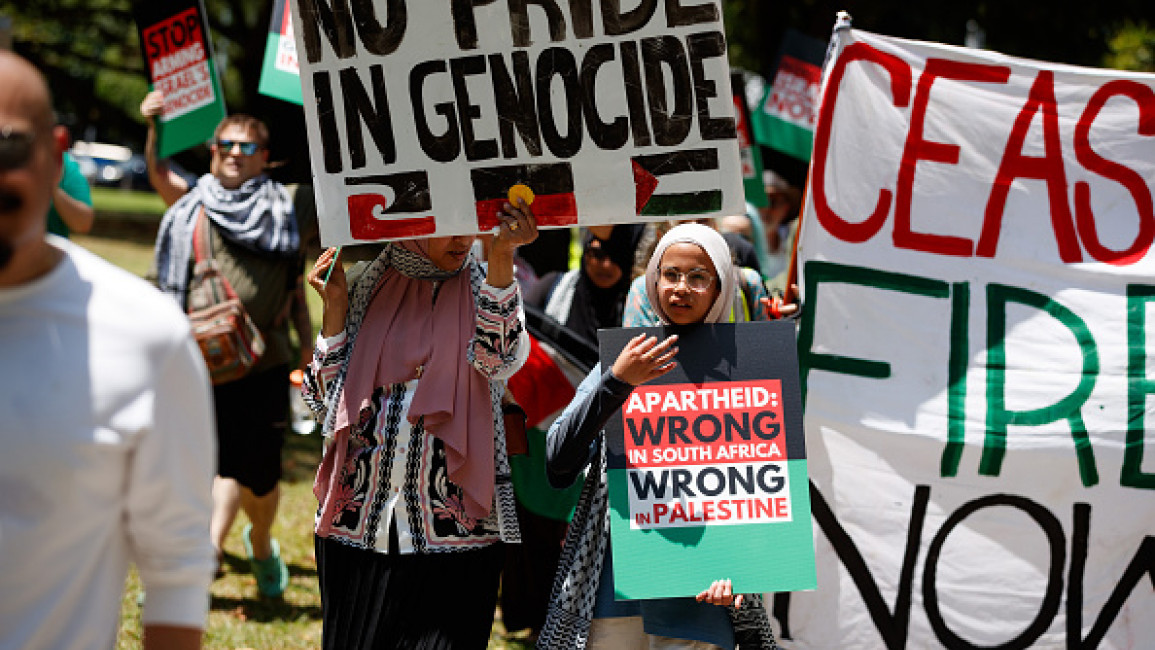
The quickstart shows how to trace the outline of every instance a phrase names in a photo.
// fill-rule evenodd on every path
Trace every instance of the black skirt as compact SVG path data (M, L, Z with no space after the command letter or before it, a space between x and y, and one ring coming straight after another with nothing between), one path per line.
M447 553L425 554L386 554L357 548L326 538L316 537L315 544L322 605L323 645L324 650L485 650L493 623L503 558L503 544L495 544L482 549Z

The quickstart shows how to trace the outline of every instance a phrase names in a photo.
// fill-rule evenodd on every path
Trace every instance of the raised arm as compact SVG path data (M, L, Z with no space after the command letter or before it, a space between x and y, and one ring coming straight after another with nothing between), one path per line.
M340 258L341 248L329 248L323 252L306 276L306 280L322 298L322 322L311 361L305 368L302 393L307 405L321 417L325 417L325 400L327 385L337 373L341 364L345 362L349 351L346 345L345 322L348 309L348 281Z
M572 401L554 422L547 435L546 463L548 480L555 488L562 488L571 484L591 460L596 440L608 420L628 398L634 387L666 374L675 367L674 357L678 350L674 345L678 339L676 335L659 342L657 338L642 334L630 340L621 352L610 370L603 372L599 363L579 386Z
M182 177L171 170L167 160L158 158L157 143L156 121L163 110L164 96L160 90L154 90L146 95L140 106L141 113L147 119L148 127L145 149L145 157L150 182L157 193L169 207L189 190L189 185Z

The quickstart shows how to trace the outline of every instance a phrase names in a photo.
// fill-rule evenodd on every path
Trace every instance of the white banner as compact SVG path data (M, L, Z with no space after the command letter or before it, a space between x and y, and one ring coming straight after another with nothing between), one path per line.
M422 236L485 233L497 224L496 214L513 189L530 199L540 225L551 227L664 219L671 216L715 216L745 213L720 0L640 0L623 9L620 3L375 0L351 3L322 0L294 0L294 20L322 242L329 245Z
M799 252L804 312L799 339L819 577L818 590L777 598L774 604L789 648L1143 648L1155 644L1155 451L1146 453L1155 419L1155 264L1149 251L1155 236L1155 77L1016 59L991 52L909 41L841 28L826 66Z

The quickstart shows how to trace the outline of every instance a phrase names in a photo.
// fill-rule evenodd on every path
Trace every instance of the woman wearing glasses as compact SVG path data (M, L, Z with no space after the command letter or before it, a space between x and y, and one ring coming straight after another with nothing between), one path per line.
M599 363L579 386L576 396L548 432L547 467L551 483L558 488L572 483L587 468L583 491L566 539L548 617L537 647L546 649L579 648L601 649L624 648L734 649L737 630L733 621L745 599L758 608L754 618L760 622L760 643L743 642L742 647L775 647L759 600L732 594L730 580L717 580L695 597L623 601L614 600L603 426L625 402L635 387L668 373L675 366L677 335L662 340L641 334L626 345L609 370L603 371ZM644 287L655 316L626 313L629 326L688 325L748 320L736 270L724 239L714 229L698 224L684 224L673 228L660 240L646 268Z

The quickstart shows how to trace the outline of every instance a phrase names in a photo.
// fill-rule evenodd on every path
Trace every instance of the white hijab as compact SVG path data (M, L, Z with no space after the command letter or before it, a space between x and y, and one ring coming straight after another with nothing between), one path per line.
M667 232L658 243L648 263L646 270L646 289L648 298L663 325L668 325L672 322L663 311L657 287L660 270L660 262L666 249L677 243L691 243L700 246L707 254L711 260L717 273L720 284L718 296L705 317L704 322L709 323L727 322L735 300L737 281L737 271L733 263L730 250L724 238L716 231L710 227L695 223L687 223L676 226ZM740 313L739 319L745 321L744 310L738 309L733 311Z

